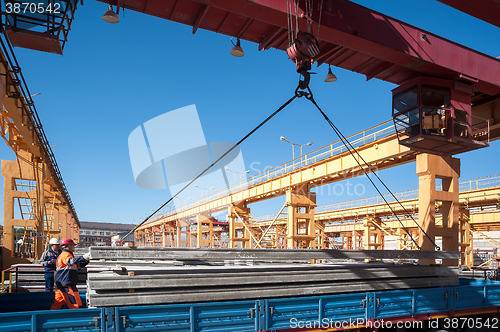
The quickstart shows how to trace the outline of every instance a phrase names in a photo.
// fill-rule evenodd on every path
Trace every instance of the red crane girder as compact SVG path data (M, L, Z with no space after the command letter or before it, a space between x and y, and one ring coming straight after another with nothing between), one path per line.
M437 0L440 2L461 11L479 19L489 23L498 27L500 27L500 1L496 0Z
M365 75L369 79L376 78L394 83L399 85L418 76L422 76L458 80L471 85L475 92L475 102L493 95L500 94L500 60L448 40L385 15L346 0L324 0L320 14L321 1L316 1L312 13L313 27L312 32L316 35L319 21L321 16L319 40L322 52L316 59L319 64L326 63ZM236 37L258 43L260 49L268 49L272 47L283 50L289 45L287 4L285 0L124 0L120 2L125 8L175 21L193 26L193 33L200 28ZM300 0L298 16L302 16L305 8L305 0ZM299 23L300 30L307 31L307 20L302 18ZM101 1L115 5L117 1Z

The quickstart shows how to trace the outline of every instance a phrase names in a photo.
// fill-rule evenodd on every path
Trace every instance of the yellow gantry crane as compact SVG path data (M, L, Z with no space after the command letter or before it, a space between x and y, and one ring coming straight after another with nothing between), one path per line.
M4 268L17 264L39 259L51 237L78 238L79 230L78 218L43 130L24 79L8 41L2 41L0 52L0 104L0 135L16 155L16 161L2 160L1 174L4 178L4 207L3 248L2 255Z

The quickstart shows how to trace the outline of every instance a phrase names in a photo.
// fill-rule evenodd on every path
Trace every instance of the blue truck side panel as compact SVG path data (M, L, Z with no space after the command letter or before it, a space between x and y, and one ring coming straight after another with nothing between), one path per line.
M409 290L395 291L379 292L373 293L374 305L373 315L369 315L369 319L380 319L392 317L404 316L438 312L443 312L451 310L450 294L451 288L447 287L442 288Z
M106 332L106 328L102 323L106 320L105 309L95 308L90 309L60 310L56 313L47 310L41 311L1 314L0 315L0 331L5 332L20 332L22 331L37 332L41 331L48 332L85 331Z
M41 311L0 313L0 331L11 332L37 331L50 332L87 332L91 331L108 332L161 331L178 332L191 332L276 331L293 328L293 322L317 322L317 326L327 323L384 319L435 313L458 312L465 310L500 307L500 282L475 280L461 280L460 286L331 295L291 298L203 303L80 309L76 310ZM14 294L0 297L3 307ZM28 295L18 293L27 301ZM43 297L48 295L34 295Z
M461 310L471 308L483 308L500 306L500 282L497 281L485 280L461 279L461 283L460 286L453 287L452 292L453 308L456 310Z
M123 332L140 330L155 331L187 332L194 331L207 332L258 331L259 327L258 320L258 301L250 301L224 302L212 303L182 304L136 307L115 307L115 324L117 332Z

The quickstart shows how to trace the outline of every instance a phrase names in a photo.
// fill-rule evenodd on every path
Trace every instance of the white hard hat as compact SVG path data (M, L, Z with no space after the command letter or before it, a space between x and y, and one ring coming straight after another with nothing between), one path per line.
M59 245L60 243L60 241L56 238L52 238L49 242L49 244L53 245L55 244Z

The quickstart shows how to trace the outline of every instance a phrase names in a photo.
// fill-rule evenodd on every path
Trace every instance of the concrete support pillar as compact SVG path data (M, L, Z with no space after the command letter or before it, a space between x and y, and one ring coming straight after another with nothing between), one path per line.
M434 244L430 241L436 242L436 237L442 237L442 251L455 251L459 250L458 236L459 232L459 185L458 181L460 174L460 160L452 157L446 157L428 154L419 154L416 159L417 169L417 173L419 177L419 218L418 222L427 235L427 236L420 230L418 242L422 250L435 250ZM443 265L450 266L458 266L458 260L443 260ZM435 263L434 260L426 259L422 259L419 264L426 265ZM441 222L436 222L436 207L441 215ZM436 190L436 179L441 180L441 190Z
M230 206L228 209L229 229L229 248L252 248L252 241L248 226L246 228L244 223L248 221L248 217L250 214L250 209L243 204Z
M460 248L461 256L460 263L462 266L466 266L470 270L474 264L473 255L473 235L470 224L470 220L469 209L461 208L459 212L460 232Z
M288 190L286 193L286 203L288 207L287 238L287 248L308 248L316 246L317 228L314 220L315 216L316 198L316 193L310 192L309 187L305 186L296 191Z

